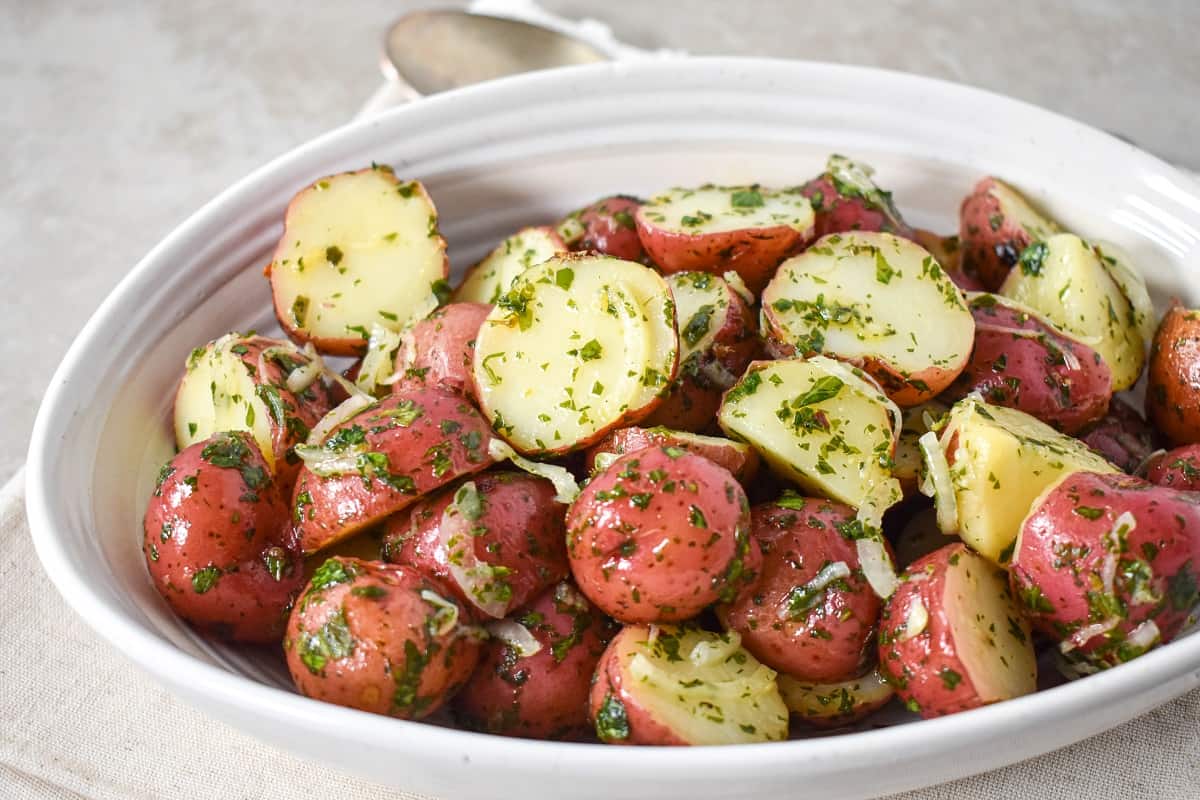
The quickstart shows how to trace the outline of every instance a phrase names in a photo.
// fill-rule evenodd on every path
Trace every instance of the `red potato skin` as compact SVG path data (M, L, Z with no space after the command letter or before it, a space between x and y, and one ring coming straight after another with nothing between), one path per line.
M1065 433L1072 434L1105 417L1111 396L1111 371L1099 355L1089 347L1064 335L1024 312L998 303L983 306L976 302L970 307L976 322L975 344L969 363L949 391L951 397L960 397L977 390L989 402L1023 411ZM1063 354L1069 350L1080 364L1077 369L1068 366ZM1015 330L1040 332L1043 338L1037 339L1012 334Z
M475 342L479 329L490 310L490 305L471 302L460 302L447 305L435 311L412 327L406 334L397 355L396 369L430 384L441 385L461 393L468 391L472 380L472 367Z
M545 590L528 608L516 615L542 647L532 656L520 657L513 647L494 637L485 644L479 666L456 699L455 708L459 720L469 728L495 734L554 740L578 740L586 737L590 729L587 713L589 692L598 661L615 632L615 626L567 582Z
M955 284L964 292L977 292L985 290L983 284L976 278L964 272L962 268L962 248L958 235L945 236L923 229L915 229L913 239L934 256L935 259Z
M733 474L702 457L677 448L654 447L622 456L590 482L570 508L567 517L567 543L572 573L581 591L604 612L626 624L687 620L718 600L731 600L743 585L753 581L761 564L761 554L750 534L749 504Z
M684 373L681 369L669 389L655 405L650 413L638 421L645 427L663 427L690 432L702 432L712 429L721 403L722 391L703 387L691 376Z
M239 642L274 643L281 639L291 601L304 582L299 550L290 534L287 506L252 436L239 432L218 435L184 449L164 467L143 519L143 551L153 583L175 612L202 631Z
M1161 435L1146 423L1134 408L1118 396L1113 396L1110 401L1108 413L1100 420L1077 436L1093 450L1127 473L1134 473L1161 445Z
M477 476L473 480L483 507L480 518L469 521L470 541L475 557L487 565L512 570L503 580L511 592L504 611L505 616L530 601L540 592L569 575L565 544L565 506L555 501L555 489L548 480L518 472L495 472ZM475 603L468 590L457 583L449 567L453 549L440 530L443 512L453 501L460 483L422 500L408 510L391 518L385 527L383 551L387 560L412 566L440 579L464 602L474 607Z
M580 239L567 243L572 250L596 252L622 259L644 264L649 261L638 234L635 217L642 204L637 198L624 195L615 195L601 200L576 212L577 218L584 230Z
M635 682L625 674L621 668L623 650L631 640L645 639L646 631L636 628L624 628L614 637L603 654L597 666L588 700L588 718L594 724L608 697L612 697L624 706L628 723L629 736L622 739L605 739L605 744L638 745L683 746L690 744L680 737L668 726L656 720L651 713L640 704L629 688Z
M1145 620L1154 620L1165 643L1178 634L1199 599L1197 584L1200 567L1200 494L1156 486L1133 476L1079 472L1067 476L1042 496L1022 525L1010 569L1013 590L1036 628L1063 642L1082 627L1102 621L1103 595L1118 602L1120 623L1109 633L1099 633L1078 644L1077 651L1069 654L1102 667L1123 663L1145 651L1121 644L1131 631ZM1132 514L1137 524L1123 537L1111 537L1117 518L1127 511ZM1110 554L1117 559L1111 595L1104 593L1103 566Z
M688 450L704 457L728 471L744 485L751 481L757 472L760 463L757 452L752 449L741 450L731 445L714 444L710 445L698 443L676 435L670 428L655 428L629 427L619 429L609 434L587 452L586 468L589 473L594 472L596 456L601 453L622 455L655 446L665 447L672 446Z
M1187 445L1156 456L1147 464L1146 479L1156 485L1186 491L1200 491L1200 445Z
M988 291L995 291L1000 287L1011 268L1017 262L1022 251L1032 243L1030 233L1016 220L1003 215L999 200L990 191L997 181L990 176L979 181L961 205L959 234L962 250L962 271L980 284Z
M751 362L757 359L762 352L763 342L759 335L757 316L739 293L721 279L726 303L723 316L717 324L713 340L708 349L691 354L680 366L680 374L692 377L699 387L723 391L734 385ZM689 320L678 319L678 326L683 334Z
M816 498L789 498L789 506L804 504L801 510L770 504L752 509L752 532L764 555L758 582L745 588L731 604L719 606L716 612L726 628L741 634L743 646L763 663L798 680L827 683L847 680L864 672L874 659L873 643L881 603L863 576L855 545L836 528L854 520L856 511L848 506ZM849 567L852 575L829 586L811 609L797 617L786 615L790 593L810 582L824 565L841 561Z
M878 206L862 197L846 196L839 192L829 174L824 173L803 186L800 193L809 198L815 213L816 238L829 234L854 231L887 232L905 238L915 240L915 231L901 220L896 226Z
M473 636L463 634L462 620L470 621L467 609L459 608L460 622L444 633L437 630L439 608L420 594L427 590L452 603L452 597L440 582L410 567L336 557L326 562L308 585L289 618L284 648L288 667L298 690L306 696L339 705L405 719L420 719L439 709L467 680L479 659L480 644ZM348 654L324 653L324 664L312 658L313 650L318 652L322 630L331 621L343 631L342 647L349 643Z
M1153 339L1148 364L1145 408L1147 420L1167 437L1174 446L1200 443L1200 311L1190 310L1175 304L1165 312Z
M329 438L356 426L364 432L366 450L387 456L387 475L375 474L368 478L359 471L328 477L319 477L306 466L302 468L292 496L292 517L303 552L308 555L333 544L415 503L419 498L461 476L481 471L493 462L487 452L492 435L488 425L464 397L441 387L423 387L409 382L402 393L393 394L334 429Z

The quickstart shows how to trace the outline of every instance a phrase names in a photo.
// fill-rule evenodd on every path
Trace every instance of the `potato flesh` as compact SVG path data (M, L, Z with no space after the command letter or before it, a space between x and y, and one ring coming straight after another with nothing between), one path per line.
M469 272L462 284L455 290L454 297L455 302L474 302L493 304L510 286L514 278L526 270L566 250L560 238L548 228L526 228L507 238L494 250Z
M1012 219L1025 230L1033 241L1042 240L1059 232L1058 226L1034 209L1018 191L993 177L993 182L988 191L999 203L1001 213L1005 219Z
M641 212L645 219L658 228L694 236L742 230L787 227L806 233L814 228L815 216L810 201L797 191L775 191L756 186L707 186L695 189L675 188L654 197L644 205Z
M1030 306L1066 332L1096 350L1111 369L1113 392L1127 389L1137 382L1145 362L1146 343L1140 331L1138 315L1098 255L1077 236L1070 234L1058 234L1031 246L1011 271L998 293ZM1044 249L1044 257L1032 261L1028 255L1034 247Z
M901 498L900 486L888 467L895 441L894 434L900 412L878 388L846 365L821 356L812 359L756 362L726 395L718 416L719 425L729 434L751 444L775 470L804 489L858 508L873 508L880 514ZM838 391L827 399L807 403L821 387L836 386Z
M661 626L654 643L649 643L649 628L629 639L622 654L630 681L624 686L646 712L690 745L718 745L787 739L788 712L775 681L776 673L758 661L740 646L740 637L735 633L718 634L698 629Z
M999 702L1036 691L1036 660L1029 623L1022 616L1011 595L1006 574L979 556L964 550L948 563L943 598L943 604L957 656L982 703Z
M275 467L275 455L270 424L270 410L257 393L256 384L241 357L229 349L242 339L224 336L191 358L175 399L174 422L177 449L182 450L190 445L206 440L219 431L247 431L253 436L265 460L273 471Z
M940 440L951 466L950 472L958 508L958 532L961 538L977 552L993 562L1002 563L1014 544L1022 521L1041 492L1064 474L1075 471L1118 472L1116 468L1077 440L1056 431L1033 417L1018 410L988 404L968 397L954 406ZM947 450L956 437L952 452Z
M497 431L523 453L564 452L587 444L620 421L634 422L639 411L650 407L676 374L678 346L673 302L666 282L656 273L645 266L605 256L576 256L552 259L523 273L515 280L507 298L523 296L523 312L515 312L509 299L502 298L481 326L475 349L474 377L481 406Z
M968 360L974 338L974 321L961 292L929 252L911 241L890 234L857 232L829 235L817 241L803 253L784 262L763 294L764 328L795 346L801 353L817 351L848 360L875 358L891 366L904 377L918 380L931 368L955 372Z
M432 285L446 277L445 243L438 232L436 211L419 183L398 183L390 172L381 168L329 177L304 190L289 206L283 236L270 270L277 311L286 316L285 325L317 340L364 338L363 345L374 323L395 331L437 307Z
M894 691L877 669L860 677L834 683L814 683L801 681L786 675L780 675L777 680L781 695L790 712L805 718L833 718L852 714L866 707L879 707L894 695Z
M728 307L728 288L721 278L702 272L685 272L669 275L667 279L675 300L680 340L680 362L684 364L693 353L703 353L711 347L723 326Z

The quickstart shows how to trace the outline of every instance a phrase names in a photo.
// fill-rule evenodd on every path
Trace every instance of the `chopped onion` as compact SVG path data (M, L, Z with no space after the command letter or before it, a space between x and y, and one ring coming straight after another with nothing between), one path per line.
M592 473L593 477L594 476L608 469L608 467L620 457L617 453L600 452L594 455Z
M362 392L373 394L377 385L383 384L395 375L396 371L393 354L399 347L401 342L401 334L374 322L371 329L366 352L363 358L355 383Z
M827 564L819 570L816 575L799 589L799 594L813 597L822 592L832 583L837 580L849 577L852 573L845 561L838 561ZM789 602L780 605L777 614L780 619L790 619L792 615Z
M321 477L334 477L358 470L357 458L362 450L358 448L351 449L341 452L334 452L323 447L310 445L296 445L294 451L304 462L306 467L315 474Z
M955 533L959 525L957 501L948 463L935 432L929 430L917 440L923 456L933 492L938 527L944 533ZM923 493L927 487L923 484L921 488Z
M1139 463L1133 474L1139 477L1145 478L1149 467L1150 463L1160 456L1164 455L1167 451L1161 448L1152 452Z
M556 605L565 606L579 613L586 613L590 611L590 606L585 596L567 581L563 581L555 586L554 598Z
M873 538L861 538L856 541L857 552L864 575L872 589L880 598L886 599L893 594L899 583L892 562L880 540Z
M701 640L694 645L689 655L690 662L699 668L723 662L737 652L741 645L740 634L730 631L711 640Z
M531 474L548 480L554 485L556 492L555 500L560 503L570 504L579 496L580 489L573 475L567 470L560 466L533 461L520 456L513 448L503 441L494 438L489 442L488 454L495 461L509 460L517 467Z
M1121 621L1119 617L1114 616L1102 621L1081 628L1076 631L1060 644L1060 651L1065 654L1085 645L1092 639L1108 632L1117 627Z
M486 623L485 627L489 634L513 648L517 655L522 658L528 657L537 653L542 649L542 645L525 626L513 620L505 619Z
M458 606L430 590L421 590L420 595L425 601L434 606L436 610L430 622L432 631L437 635L444 635L453 631L457 625L459 617L459 611Z
M758 301L750 290L738 272L731 270L723 273L722 277L731 288L745 301L748 306L752 306Z
M1078 358L1068 346L1060 348L1060 350L1065 366L1072 371L1077 371L1081 369L1082 365Z
M913 600L908 609L904 624L904 631L896 640L902 642L907 641L923 633L927 626L929 619L928 611L918 595Z
M657 641L659 636L660 630L659 626L657 624L651 623L648 627L647 645L653 647Z
M868 165L858 163L842 155L834 154L829 157L826 167L834 182L836 189L840 192L842 186L846 186L861 197L876 206L878 210L886 216L894 227L902 229L906 227L895 209L889 196L885 194L876 186L871 177L874 173L873 168Z
M311 430L307 439L307 445L314 447L321 445L332 431L336 427L348 421L365 409L375 404L375 400L367 394L355 393L323 416Z
M1161 640L1161 631L1153 619L1147 619L1132 630L1126 639L1126 643L1139 648L1143 650L1147 650L1157 642Z
M449 504L443 512L437 530L439 544L447 554L447 566L451 576L474 605L487 616L497 619L504 618L508 610L508 600L501 588L508 585L502 580L508 573L507 569L495 567L479 559L476 555L469 522L454 504Z
M1026 329L1009 327L983 322L976 322L975 328L977 332L982 331L1008 335L1018 338L1041 339L1046 335L1044 331Z

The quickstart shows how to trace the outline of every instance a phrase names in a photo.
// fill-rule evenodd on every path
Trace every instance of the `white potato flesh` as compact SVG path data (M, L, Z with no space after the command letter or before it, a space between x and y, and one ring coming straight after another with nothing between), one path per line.
M1033 693L1036 689L1036 659L1030 627L1011 595L1007 574L976 554L964 550L948 561L942 602L956 654L966 674L982 703L993 703Z
M1052 221L1033 208L1020 193L1000 180L993 178L988 193L996 199L1000 207L1000 212L1004 219L1014 221L1027 231L1033 241L1041 240L1059 232L1060 228Z
M514 278L529 268L567 250L563 241L553 228L545 227L532 227L523 229L508 237L493 251L469 271L463 282L454 292L454 302L474 302L494 304L501 295L508 290Z
M329 345L340 340L365 347L374 323L395 331L423 317L437 306L439 293L444 293L447 268L445 242L437 228L437 211L419 181L400 182L388 168L380 167L323 178L299 193L287 208L284 232L269 270L277 315L285 328L299 338L316 342L318 348L345 353L346 346Z
M1118 246L1107 242L1093 242L1091 246L1114 282L1118 285L1130 304L1131 314L1127 323L1137 327L1144 343L1148 345L1152 340L1158 326L1158 317L1149 294L1144 278L1138 269L1134 266L1130 255Z
M961 371L969 358L974 341L975 324L962 293L928 251L913 242L887 233L853 232L824 236L803 253L784 262L762 294L763 330L771 337L795 347L799 354L817 352L856 363L879 362L919 393L941 390Z
M974 550L995 563L1007 563L1022 522L1035 500L1045 488L1065 474L1082 470L1115 474L1119 470L1078 440L1063 434L1024 412L983 402L970 396L953 406L938 442L950 465L950 476L957 506L958 534Z
M791 713L805 719L834 719L851 715L866 709L874 709L883 706L894 694L894 690L876 669L860 677L832 683L819 683L803 682L786 675L779 675L777 681L782 698Z
M640 209L639 214L659 229L693 236L742 230L787 227L807 234L814 229L815 217L810 201L797 190L777 191L758 186L718 186L707 184L698 188L674 188L653 197Z
M711 347L723 325L728 310L730 289L722 278L704 272L681 272L670 275L666 278L675 299L680 339L680 361L684 364L692 354L703 353Z
M484 321L477 338L473 366L477 400L496 431L524 454L559 453L585 447L616 425L632 424L650 412L676 375L678 347L674 306L669 286L655 271L636 263L590 254L555 257L520 274Z
M819 495L879 514L902 498L899 482L892 476L890 465L901 412L864 373L832 359L819 356L808 359L756 362L725 396L717 418L724 432L749 443L782 476Z
M627 680L622 681L623 688L645 712L684 741L693 745L721 745L787 739L788 711L777 688L775 671L760 663L740 645L740 636L733 632L719 634L695 628L658 627L651 642L650 627L627 628L620 641L619 665Z
M1148 344L1141 331L1144 323L1101 257L1078 236L1064 233L1033 243L1023 252L1001 287L999 293L1031 307L1066 332L1094 349L1110 368L1113 392L1127 389L1137 382L1145 362L1145 351Z

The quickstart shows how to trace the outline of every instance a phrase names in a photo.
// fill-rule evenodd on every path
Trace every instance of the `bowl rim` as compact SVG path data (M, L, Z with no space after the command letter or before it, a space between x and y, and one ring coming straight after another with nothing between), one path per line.
M259 683L194 657L137 623L101 597L88 582L85 565L72 563L58 532L71 527L56 499L51 455L64 440L66 423L78 403L79 383L86 383L90 351L101 346L96 335L136 308L138 293L154 280L160 264L179 244L210 224L210 219L252 194L276 174L302 162L327 160L341 148L374 138L376 130L451 107L526 101L561 90L563 83L598 85L633 76L730 67L777 77L783 74L830 75L870 84L882 91L888 83L923 87L947 99L970 98L1057 124L1134 161L1144 171L1167 176L1189 189L1200 221L1200 190L1184 172L1122 140L1059 114L1004 95L935 78L869 67L767 58L705 57L591 64L525 74L447 92L361 120L353 120L276 157L222 191L164 237L118 282L77 335L51 379L35 421L27 457L26 508L36 553L57 590L98 635L158 681L177 686L187 686L222 703L242 707L260 718L312 730L321 728L342 739L400 743L417 734L430 750L469 754L474 762L504 764L522 758L553 758L557 764L584 770L610 769L614 763L672 771L752 770L789 764L794 771L848 758L878 766L903 765L908 747L921 752L953 752L970 732L985 728L995 735L1020 731L1074 716L1101 701L1145 692L1200 668L1200 635L1184 637L1114 669L1013 700L912 725L737 747L646 747L614 749L600 745L510 738L391 718L329 704ZM1200 684L1200 670L1190 677Z

